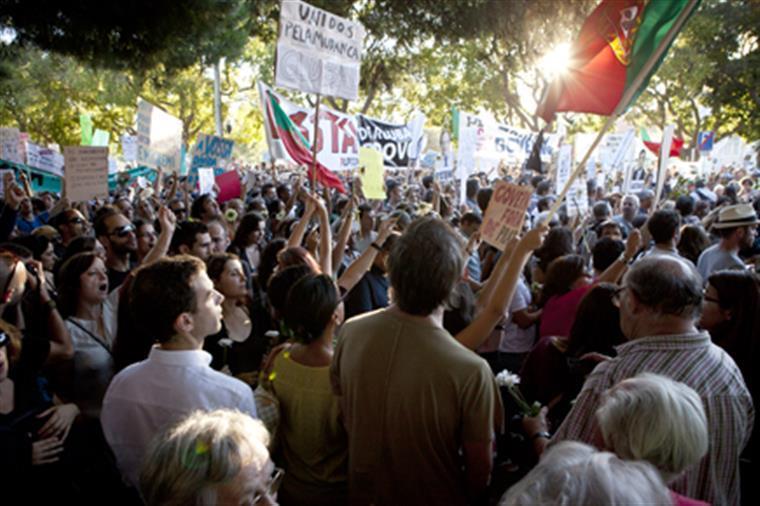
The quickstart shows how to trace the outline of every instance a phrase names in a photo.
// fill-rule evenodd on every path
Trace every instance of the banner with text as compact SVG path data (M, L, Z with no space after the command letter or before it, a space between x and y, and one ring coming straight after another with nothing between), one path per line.
M137 162L152 167L160 167L173 172L179 172L181 163L183 124L180 120L146 101L138 99L137 119L138 147Z
M280 28L276 57L275 85L308 92L354 100L358 97L362 48L365 31L361 23L343 18L298 0L281 1Z
M529 156L539 134L496 122L489 118L466 113L459 111L457 124L458 128L457 136L459 145L458 164L464 163L471 170L488 170L499 165L502 161L519 164L525 161ZM549 161L556 149L560 138L556 134L544 135L544 142L541 148L541 160ZM471 133L462 135L466 130Z
M372 148L383 153L384 165L389 168L404 168L409 167L410 161L418 156L418 148L421 144L424 133L421 128L412 128L414 122L419 123L419 117L415 116L410 124L394 124L372 118L359 114L357 118L358 133L360 146ZM424 122L424 115L422 121Z
M200 134L194 147L191 165L191 173L201 167L222 168L226 168L231 159L235 141L216 136L204 134Z
M60 153L56 151L30 142L26 142L26 149L27 165L31 166L63 178L64 156Z
M16 163L24 163L20 152L20 132L18 128L11 128L5 127L0 129L0 159L1 159Z
M320 117L318 133L317 158L320 163L332 171L355 170L359 164L359 143L355 116L342 113L323 106L320 109ZM314 143L314 122L315 112L313 108L300 106L289 101L264 84L259 82L259 92L260 100L265 100L268 92L272 93L280 106L297 127L303 136L308 139L310 143ZM261 105L265 123L265 131L269 147L270 155L274 158L291 160L274 128L272 128L273 120L267 113L268 109L262 101Z
M483 220L480 231L482 240L503 251L509 242L519 234L522 228L527 209L530 203L533 190L531 186L521 186L498 180L494 185L494 190Z

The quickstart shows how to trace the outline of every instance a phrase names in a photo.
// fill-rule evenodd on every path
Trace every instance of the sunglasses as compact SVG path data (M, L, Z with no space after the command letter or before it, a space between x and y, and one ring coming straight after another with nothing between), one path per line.
M84 222L86 221L81 218L74 218L70 220L69 219L68 224L73 224L80 225L86 223Z
M125 238L131 233L135 233L135 228L132 224L128 224L118 228L107 235L115 235L120 238Z

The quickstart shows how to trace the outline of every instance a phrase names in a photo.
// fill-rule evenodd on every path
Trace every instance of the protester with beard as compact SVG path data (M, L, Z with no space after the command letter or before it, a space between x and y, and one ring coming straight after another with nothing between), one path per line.
M137 239L134 225L122 214L113 208L104 208L95 220L95 230L96 236L106 249L106 263L109 289L114 290L120 286L128 276L133 266L130 255L137 253Z

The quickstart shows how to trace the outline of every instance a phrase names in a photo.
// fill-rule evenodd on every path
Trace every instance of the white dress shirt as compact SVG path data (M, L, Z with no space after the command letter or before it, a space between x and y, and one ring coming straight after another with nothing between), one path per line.
M210 354L202 350L168 351L153 347L147 360L131 365L115 376L106 393L103 403L101 418L104 434L115 455L118 466L125 480L132 485L138 485L141 466L148 445L154 436L192 412L197 410L234 409L257 418L252 389L241 381L213 370L209 365L212 359Z

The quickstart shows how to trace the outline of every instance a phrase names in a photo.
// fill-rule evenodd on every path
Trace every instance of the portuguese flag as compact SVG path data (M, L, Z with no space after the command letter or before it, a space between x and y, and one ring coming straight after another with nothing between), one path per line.
M648 150L649 150L658 157L661 147L661 143L655 142L651 140L646 130L642 128L640 131L642 140ZM671 157L679 157L685 141L682 138L674 137L672 139L669 155Z
M583 24L581 31L571 50L570 60L567 71L552 83L536 113L548 122L553 120L556 112L570 111L609 115L617 108L626 92L643 71L647 73L623 108L628 107L646 87L649 80L662 62L676 35L673 30L677 31L696 9L700 0L603 0ZM655 64L647 71L643 67L663 42L667 45Z
M275 97L268 93L268 103L273 121L272 126L277 129L277 133L286 150L295 163L305 165L308 169L308 175L311 181L313 176L314 162L311 151L311 145L280 106ZM326 187L338 189L342 193L346 192L341 180L321 163L317 162L315 166L317 170L316 179Z

